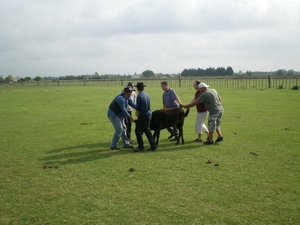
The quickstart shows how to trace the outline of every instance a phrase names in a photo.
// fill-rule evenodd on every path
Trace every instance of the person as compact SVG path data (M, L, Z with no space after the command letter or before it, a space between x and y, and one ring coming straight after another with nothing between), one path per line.
M118 142L120 138L122 138L123 144L123 148L134 148L131 144L129 139L126 134L127 129L125 123L125 119L129 119L132 123L134 120L131 116L127 111L127 106L129 105L135 109L136 109L136 105L130 98L130 96L134 90L132 87L128 86L123 89L122 93L115 97L111 103L110 104L107 113L107 115L113 126L115 130L110 146L111 150L117 150L121 148L119 147L118 146Z
M150 146L149 150L155 151L157 148L150 130L150 124L152 116L152 112L150 108L150 99L149 95L145 92L144 93L144 88L146 85L145 86L143 82L139 82L134 86L136 87L138 92L136 106L136 116L137 116L135 132L138 145L137 147L132 150L136 152L143 151L144 149L144 144L142 136L144 132L149 142Z
M193 141L198 142L202 142L202 134L204 131L207 135L207 140L209 137L209 132L205 124L204 125L204 121L207 115L207 110L204 104L205 103L199 103L196 105L197 113L195 125L195 131L198 135L198 137ZM195 101L200 97L201 93L198 86L201 82L199 80L195 80L197 81L194 81L193 86L196 91L196 92L192 101L190 102L194 102Z
M171 108L180 107L181 101L174 90L168 86L168 82L166 81L162 81L161 83L161 87L164 92L163 93L162 98L163 104L163 108ZM170 135L168 138L169 139L173 141L177 140L178 135L179 137L179 132L177 128L175 127L171 127L166 129L169 131ZM176 138L173 138L174 137Z
M217 91L213 89L208 89L209 85L208 85L204 83L200 83L198 86L201 93L200 97L195 101L189 104L185 105L180 105L183 107L188 109L189 108L198 104L199 103L204 103L209 113L208 122L209 138L204 144L208 145L214 143L213 139L213 135L214 131L216 131L218 135L218 137L215 142L219 142L223 141L223 137L220 129L221 119L223 115L224 110L221 103L221 98Z
M125 119L125 124L127 128L127 136L132 144L133 140L134 139L131 139L132 122L129 119ZM136 105L136 101L137 95L135 91L132 91L131 96L130 94L130 98ZM130 116L132 117L132 112L133 108L129 105L127 107L127 111ZM126 85L129 87L135 88L134 87L134 86L132 82L130 82Z

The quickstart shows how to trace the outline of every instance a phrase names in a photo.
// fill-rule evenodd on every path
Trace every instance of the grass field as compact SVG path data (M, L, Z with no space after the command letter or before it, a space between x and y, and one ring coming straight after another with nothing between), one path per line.
M157 152L148 152L134 153L130 149L115 151L108 149L113 133L113 129L106 115L108 104L123 87L50 87L0 86L1 103L0 158L0 225L17 224L117 224L300 224L300 150L299 91L272 89L239 89L219 88L218 92L222 95L225 112L222 122L222 130L225 141L211 146L191 142L197 137L194 130L196 111L193 107L184 125L185 145L175 145L167 140L168 132L163 130ZM145 91L151 96L153 110L162 107L161 98L162 90L158 87L146 87ZM183 103L189 103L194 93L193 88L175 88ZM136 172L129 172L129 168L135 168ZM145 140L145 148L149 147L149 143ZM206 163L209 158L213 164ZM257 156L249 153L254 151Z

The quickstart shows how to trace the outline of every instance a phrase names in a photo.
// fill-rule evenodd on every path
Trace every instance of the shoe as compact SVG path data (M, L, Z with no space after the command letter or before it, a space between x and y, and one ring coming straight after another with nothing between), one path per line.
M202 139L198 140L200 139L196 139L192 141L195 142L202 142Z
M209 145L213 144L213 141L208 140L204 142L205 145Z
M174 135L172 134L167 138L170 139L174 137Z
M146 150L150 151L154 151L158 148L154 148L153 149L152 147Z
M223 141L223 137L218 137L220 138L217 138L215 142L222 142Z
M144 150L145 149L135 148L132 150L135 152L139 152Z
M109 149L114 150L120 150L122 148L118 147L112 147Z
M134 146L130 145L126 145L128 146L124 146L121 148L134 148Z

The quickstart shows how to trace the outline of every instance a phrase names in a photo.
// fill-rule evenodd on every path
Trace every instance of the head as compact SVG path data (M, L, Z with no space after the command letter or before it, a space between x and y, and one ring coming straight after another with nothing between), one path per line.
M194 81L194 82L193 86L195 90L198 90L199 89L198 86L201 82L198 80Z
M127 87L131 87L134 88L134 86L132 82L128 82Z
M124 96L127 98L129 98L132 93L132 91L134 91L133 87L129 86L127 86L122 90L124 91L122 91Z
M143 82L136 82L138 83L134 86L136 87L138 91L143 91L145 86Z
M206 91L209 86L210 85L208 85L204 83L200 83L198 86L199 89L201 93L202 92Z
M161 84L162 91L163 89L164 91L168 89L168 82L167 81L162 81Z

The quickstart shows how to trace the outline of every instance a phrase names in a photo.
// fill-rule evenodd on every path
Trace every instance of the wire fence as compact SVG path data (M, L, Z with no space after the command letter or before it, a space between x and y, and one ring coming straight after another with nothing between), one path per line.
M25 82L27 81L12 83L0 83L0 86L8 85L27 86L115 86L119 85L122 86L126 86L129 81L134 83L139 82L144 82L148 86L159 86L162 81L166 80L171 87L190 87L195 80L199 80L215 88L252 88L265 89L269 88L284 89L299 89L299 77L274 77L268 76L266 77L253 78L245 77L187 77L162 78L156 79L147 79L143 78L139 79L126 79L102 80L51 80L33 81Z

